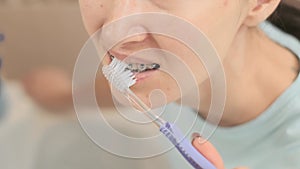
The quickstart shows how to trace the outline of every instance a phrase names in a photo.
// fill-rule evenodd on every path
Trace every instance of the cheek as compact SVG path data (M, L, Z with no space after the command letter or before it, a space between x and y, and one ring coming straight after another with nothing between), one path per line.
M195 16L191 19L194 24L205 34L214 46L222 59L226 56L231 45L241 25L240 22L240 14L241 16L240 10L238 6L238 4L231 3L224 0L224 4L215 9L211 10L214 11L218 11L208 15L206 13L205 17L200 16L202 17L200 18Z
M198 1L199 5L195 5L195 1L189 3L187 2L185 7L177 14L183 18L190 22L194 25L205 34L214 45L217 49L222 58L225 57L227 49L228 49L240 26L241 20L241 11L244 5L239 2L244 0L211 0L203 2Z
M168 70L173 70L179 74L178 70L184 71L188 71L188 76L191 77L193 76L197 82L197 84L200 84L209 77L206 70L203 64L201 59L203 59L202 57L195 54L191 46L188 46L184 44L178 40L172 39L168 37L160 36L154 36L156 41L158 44L159 48L163 49L173 54L176 58L170 57L166 57L165 66L166 67L170 69ZM200 50L205 50L207 47L202 46L201 45Z
M90 35L97 31L97 30L103 26L105 19L107 16L106 15L109 5L104 2L100 0L80 0L79 3L80 5L80 9L84 24L87 31Z

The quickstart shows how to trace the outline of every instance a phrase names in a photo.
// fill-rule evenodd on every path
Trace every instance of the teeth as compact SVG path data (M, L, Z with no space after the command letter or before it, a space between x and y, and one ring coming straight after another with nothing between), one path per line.
M159 69L160 67L160 65L156 63L152 63L151 66L152 69Z
M161 67L160 66L160 65L156 63L147 64L131 63L130 65L129 63L127 69L133 72L144 72L150 70L155 70Z
M145 71L146 69L146 65L144 64L139 64L138 66L138 70L141 72Z
M112 61L115 57L108 52L110 58Z
M144 72L150 70L155 70L160 68L160 65L156 63L146 64L135 63L131 63L127 66L126 70L129 70L133 72L139 72L137 73ZM109 53L108 53L111 59L113 60L115 57Z

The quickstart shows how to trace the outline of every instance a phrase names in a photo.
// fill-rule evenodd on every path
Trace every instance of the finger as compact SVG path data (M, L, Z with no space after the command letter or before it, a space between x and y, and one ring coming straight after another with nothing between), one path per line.
M218 169L225 169L224 166L222 159L218 152L211 143L206 140L203 139L199 136L196 137L195 136L192 142L192 145L206 158Z

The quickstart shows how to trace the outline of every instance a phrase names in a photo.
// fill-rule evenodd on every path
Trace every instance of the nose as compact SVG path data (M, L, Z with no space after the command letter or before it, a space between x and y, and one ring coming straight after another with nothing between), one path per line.
M142 42L149 36L147 26L143 24L143 17L138 15L144 12L145 6L146 1L140 0L117 0L114 5L110 11L106 21L100 33L101 42L107 50L114 46L114 50L118 50L121 46L123 50L126 46L136 44Z

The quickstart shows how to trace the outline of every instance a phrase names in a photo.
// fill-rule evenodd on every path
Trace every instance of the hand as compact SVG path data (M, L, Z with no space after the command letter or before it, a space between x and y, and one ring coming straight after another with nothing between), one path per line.
M192 142L192 145L204 156L213 164L215 165L217 169L225 169L224 164L221 157L218 152L211 143L206 140L205 140L199 136L195 136ZM234 169L247 169L249 168L243 167L238 167Z

